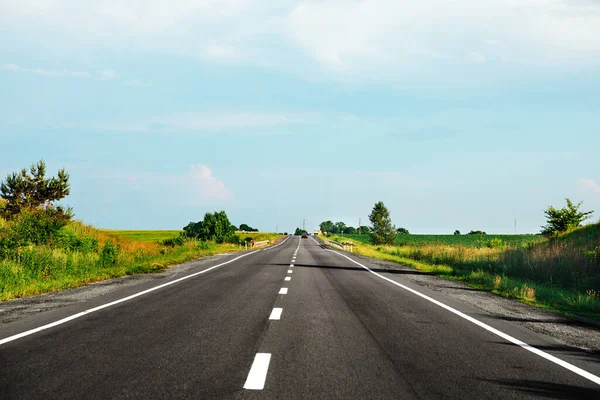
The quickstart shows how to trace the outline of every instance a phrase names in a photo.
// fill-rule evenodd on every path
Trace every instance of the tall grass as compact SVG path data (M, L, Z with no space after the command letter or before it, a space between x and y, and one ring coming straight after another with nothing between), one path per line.
M175 230L109 230L107 229L102 231L136 241L153 242L157 242L178 237L181 231Z
M182 246L165 246L156 241L150 242L131 240L109 231L102 231L78 222L72 222L66 226L46 245L29 245L3 252L0 258L0 301L79 286L92 282L132 274L162 271L169 266L205 256L239 249L238 245L224 243L218 245L211 242L184 241Z
M406 245L394 246L374 246L368 243L368 239L361 237L359 241L354 241L356 251L361 254L377 258L398 262L431 273L464 282L473 286L563 312L567 314L580 314L600 320L600 247L600 223L576 229L551 240L514 241L510 244L490 241L487 246L474 246L439 244ZM332 240L348 240L335 235Z

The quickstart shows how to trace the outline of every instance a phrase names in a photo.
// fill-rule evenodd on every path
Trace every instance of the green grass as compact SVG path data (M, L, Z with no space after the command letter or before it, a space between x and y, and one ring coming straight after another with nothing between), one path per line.
M177 237L181 231L173 230L100 230L102 231L135 241L146 242L156 242L168 239Z
M502 240L501 245L477 245L475 241L451 243L450 235L401 235L400 245L388 246L374 246L367 235L331 236L330 240L355 242L354 251L362 255L395 262L435 275L462 282L476 288L485 290L567 315L578 315L600 321L600 224L594 224L577 229L551 240L534 235L509 238L505 235L487 235L489 240Z
M133 274L159 272L171 266L202 257L221 253L239 251L238 244L206 242L186 240L182 246L170 246L160 245L159 240L178 235L178 231L117 231L99 230L78 222L73 222L61 229L60 239L54 240L51 245L27 246L5 252L0 260L0 301L76 287L103 280ZM268 233L253 233L255 237L273 240L279 239L280 235Z
M395 245L402 246L444 245L451 246L463 246L469 248L475 248L488 247L490 243L493 239L500 240L506 245L511 246L521 246L529 244L542 242L546 240L543 236L530 234L520 235L499 235L495 234L483 235L438 235L416 234L403 234L396 237ZM344 235L344 240L357 241L368 244L372 242L369 234L354 234L352 235Z

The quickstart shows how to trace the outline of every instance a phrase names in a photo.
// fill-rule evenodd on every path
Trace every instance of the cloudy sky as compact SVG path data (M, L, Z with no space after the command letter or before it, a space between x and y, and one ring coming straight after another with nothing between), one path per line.
M65 201L83 221L103 228L178 229L209 211L225 209L234 224L246 223L264 230L292 230L306 219L309 230L326 218L356 226L360 217L364 224L374 203L381 200L389 207L395 224L416 233L447 233L477 229L498 233L513 233L515 217L519 233L537 232L544 221L543 210L549 205L561 206L566 196L600 213L600 3L595 0L362 0L301 1L273 0L1 0L0 11L0 176L44 158L53 172L63 166L71 173L72 193Z

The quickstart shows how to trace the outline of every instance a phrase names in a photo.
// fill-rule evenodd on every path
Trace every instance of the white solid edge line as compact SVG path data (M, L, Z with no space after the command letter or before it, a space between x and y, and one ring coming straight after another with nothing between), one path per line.
M269 320L280 320L283 309L281 308L273 308L272 312L269 318Z
M207 272L227 264L229 264L242 258L255 253L259 250L244 254L233 259L206 269L180 278L140 292L120 299L115 301L98 306L72 315L54 322L2 339L0 339L0 345L34 334L39 332L65 323L91 313L122 303L135 298L188 279Z
M287 241L290 237L289 235L288 237L278 244L273 246L270 246L266 248L257 251L262 251L262 250L266 251L277 247L281 245Z
M279 292L279 294L283 294L284 295L288 293L288 288L281 288Z
M263 390L265 383L269 365L271 357L271 353L257 353L248 375L247 379L244 385L244 389L251 390Z
M283 280L287 281L291 281L291 277L287 277Z
M565 361L549 354L511 336L480 321L449 306L417 291L379 274L373 271L367 267L349 257L334 250L328 250L343 257L360 266L369 272L395 285L439 306L476 325L516 345L564 368L590 381L600 385L600 377L597 376Z

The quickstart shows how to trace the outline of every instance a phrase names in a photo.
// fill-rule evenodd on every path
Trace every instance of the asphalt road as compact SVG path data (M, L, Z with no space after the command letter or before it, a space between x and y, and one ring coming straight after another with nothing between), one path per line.
M321 247L315 240L293 237L277 247L251 253L233 254L214 262L215 269L170 284L110 306L111 302L157 287L157 283L131 288L72 306L35 315L0 327L0 399L97 398L184 398L315 399L320 398L435 399L600 398L600 363L600 358L564 351L548 338L505 321L486 316L468 306L422 287L412 286L403 276L411 271L369 271L342 255ZM78 318L20 337L13 336L74 315ZM518 346L497 333L524 342Z

